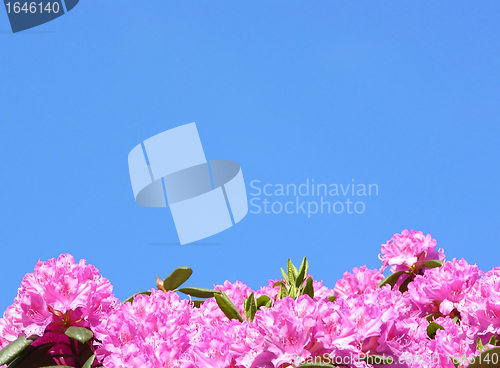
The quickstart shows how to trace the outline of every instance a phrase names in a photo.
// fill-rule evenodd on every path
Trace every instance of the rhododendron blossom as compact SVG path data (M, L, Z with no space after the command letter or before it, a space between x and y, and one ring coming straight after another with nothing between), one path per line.
M0 322L0 345L4 347L22 335L29 336L34 334L40 336L31 346L40 346L49 343L56 365L82 366L69 347L73 344L64 333L68 326L82 326L93 332L92 351L97 355L94 365L115 368L293 368L309 362L319 362L351 368L374 367L374 357L391 359L393 368L466 368L473 358L500 345L500 267L484 273L463 259L424 264L429 261L444 261L444 253L435 249L436 241L420 232L405 230L382 245L382 270L373 270L363 266L344 273L332 289L310 278L305 270L295 282L296 276L284 275L287 287L297 289L283 294L284 281L276 279L255 291L240 281L217 284L208 295L215 295L198 304L160 286L121 304L113 296L111 286L94 268L83 261L76 264L70 254L37 264L34 272L25 276L14 302L5 312ZM389 284L382 273L389 265L394 279ZM251 313L247 312L252 300L265 301Z
M413 303L419 307L423 312L434 313L440 312L443 315L449 315L453 313L459 313L467 308L465 297L470 291L479 278L479 271L477 266L468 264L465 260L455 260L447 262L441 267L428 270L424 275L417 275L414 281L410 283L408 288L409 296Z
M425 262L432 260L443 260L445 256L442 250L435 250L437 242L429 233L426 237L421 231L405 230L400 234L395 234L387 243L382 245L381 251L382 257L380 257L382 264L381 270L382 272L389 266L391 266L391 272L404 271L420 269Z
M342 279L338 280L334 288L335 295L345 298L353 294L363 294L368 289L375 290L380 282L384 279L383 274L377 270L370 270L365 266L353 269L353 273L345 272Z
M108 280L100 276L99 272L94 266L86 264L85 260L75 263L74 258L68 254L63 254L56 259L52 259L47 262L38 262L33 273L26 274L22 281L16 297L13 304L7 308L0 322L0 347L4 347L22 335L29 337L33 335L44 337L35 341L33 345L50 342L50 338L59 341L67 340L67 336L63 334L63 330L70 326L80 326L95 330L114 310L120 303L112 294L112 287ZM64 350L63 344L57 344L54 349L60 347Z

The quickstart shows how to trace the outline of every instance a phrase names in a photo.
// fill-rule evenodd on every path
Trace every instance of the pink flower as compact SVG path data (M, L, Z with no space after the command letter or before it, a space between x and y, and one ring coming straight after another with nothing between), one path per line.
M38 262L33 273L26 274L22 281L14 302L4 314L4 318L0 322L0 335L8 342L12 341L23 333L27 336L35 335L42 336L49 325L62 327L81 326L92 329L111 313L119 302L112 294L112 287L108 280L100 276L98 270L93 266L87 265L83 259L76 265L72 256L68 254L63 254L56 259L51 259L47 262Z
M432 365L435 366L450 368L455 368L454 361L450 358L454 358L465 363L461 366L466 368L467 364L466 361L474 356L475 346L475 340L469 338L467 331L467 326L455 323L449 318L439 318L435 321L445 329L443 330L440 329L436 331L435 339L431 339L426 342L428 348L431 353L423 358L428 358L429 363L439 361L439 365ZM420 365L414 364L412 368Z
M172 292L157 291L153 289L151 296L143 295L138 295L132 303L121 304L117 310L97 328L102 340L102 346L97 349L98 357L104 360L104 366L109 368L120 367L178 367L186 363L184 356L190 346L189 337L189 324L192 307L187 300L180 300L178 295Z
M308 295L299 297L296 301L289 297L276 301L273 308L264 310L255 316L255 323L264 339L264 343L262 345L269 354L270 360L274 367L278 367L282 364L286 363L290 363L294 356L306 357L312 355L310 350L314 350L314 341L312 333L316 322L316 304Z
M424 275L417 275L413 282L409 284L408 289L409 297L414 305L418 307L421 312L425 314L440 313L444 316L448 316L452 317L463 312L467 313L466 301L465 297L472 289L479 277L478 267L475 265L470 265L464 260L455 260L444 263L443 266L427 270Z
M382 261L381 273L390 265L393 273L398 271L419 270L426 261L433 260L444 260L445 256L441 249L437 251L435 249L437 243L430 235L424 236L421 231L405 230L400 234L395 234L386 244L382 244L381 249L382 257L378 256Z
M424 261L445 259L442 251L435 251L436 241L420 232L405 230L382 246L382 271L390 266L392 272L411 271L401 277L393 289L388 285L377 287L384 276L381 271L371 270L364 266L345 273L332 290L318 281L313 281L314 299L306 295L277 299L279 287L275 287L276 279L254 292L255 299L266 294L273 303L256 311L253 321L245 319L244 301L254 291L241 281L213 286L217 290L224 291L243 317L243 321L228 318L213 298L209 298L198 309L188 300L181 300L177 293L151 290L151 295L138 295L132 303L121 304L113 297L111 286L94 267L80 261L77 265L69 254L37 264L34 272L25 276L14 302L5 312L0 322L0 348L22 335L40 334L33 346L51 343L49 354L56 364L73 366L77 365L64 332L68 326L82 326L91 329L99 341L93 340L98 364L113 368L294 368L305 362L318 362L316 358L328 355L333 358L332 365L350 368L373 368L362 357L374 354L393 357L396 361L393 368L456 368L450 357L469 358L480 353L476 347L478 337L486 348L493 348L488 343L492 337L500 338L500 267L484 273L462 259L444 263L441 267L423 268ZM408 292L402 294L397 287L409 276ZM437 331L428 328L431 312L435 323L441 326ZM328 298L335 295L337 299L332 303ZM459 368L468 366L465 361Z
M346 298L354 294L363 294L367 290L373 290L379 287L378 285L384 278L383 274L377 270L370 270L365 266L353 269L353 273L345 272L343 275L342 279L338 280L334 288L335 294L337 297Z
M481 331L481 336L484 344L486 344L492 335L500 336L500 267L491 270L484 274L479 281L475 283L470 291L465 295L464 310L462 321L469 325L474 327Z
M426 319L406 314L402 314L394 323L387 336L385 344L385 349L392 352L396 356L408 356L429 355L426 347L421 344L428 339L427 328L429 323Z

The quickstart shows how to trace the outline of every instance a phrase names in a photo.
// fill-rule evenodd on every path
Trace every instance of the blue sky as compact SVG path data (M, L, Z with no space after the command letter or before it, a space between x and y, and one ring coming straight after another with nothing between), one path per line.
M285 1L281 0L227 1L83 1L68 14L31 30L12 35L6 13L0 12L0 135L1 139L0 274L0 310L11 304L24 273L31 272L37 262L68 252L95 265L110 280L119 299L155 286L155 276L165 277L177 266L190 266L195 271L188 286L210 287L227 279L244 281L255 289L271 278L277 278L288 257L298 264L304 255L310 260L310 272L331 288L344 271L363 265L378 269L380 245L405 227L433 234L449 259L462 257L486 270L499 266L498 247L499 229L500 37L500 3L493 1ZM195 121L208 159L232 159L241 165L248 193L256 193L249 185L254 179L263 184L304 184L308 179L327 184L377 184L378 196L350 198L366 205L363 214L251 214L232 228L196 243L180 247L169 209L142 208L134 202L126 158L134 146L157 133ZM319 201L319 197L299 197L300 201ZM271 201L297 200L272 196Z

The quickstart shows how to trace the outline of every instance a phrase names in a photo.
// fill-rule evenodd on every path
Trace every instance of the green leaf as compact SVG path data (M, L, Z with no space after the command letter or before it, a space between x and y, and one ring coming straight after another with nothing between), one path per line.
M488 343L491 345L497 345L497 341L498 342L495 337L496 336L492 336L489 341Z
M402 293L406 292L408 289L408 284L414 279L411 276L406 279L405 279L399 288L399 291Z
M267 295L263 295L258 298L257 297L256 303L257 309L258 309L263 306L270 308L272 304L272 300Z
M480 337L478 337L477 340L476 349L480 351L484 349L484 346L483 345Z
M294 299L296 299L298 295L297 290L295 284L291 285L288 292L289 296L293 298Z
M429 338L434 339L436 334L437 330L444 330L444 328L440 325L433 321L431 322L430 322L427 328L427 333L429 337Z
M296 290L296 293L297 297L303 295L304 295L303 292L305 285L303 285L299 286Z
M193 272L191 268L187 267L179 267L173 271L170 275L165 278L163 282L163 286L165 290L172 290L176 289L186 281L189 279Z
M287 268L289 281L289 285L295 285L298 274L298 272L290 259L288 259Z
M91 368L94 361L96 357L96 355L92 355L85 363L82 367L83 368Z
M444 262L439 260L430 260L428 261L423 263L423 267L431 268L435 268L440 267L444 264Z
M289 280L287 275L283 269L282 267L281 270L282 276L284 280L287 284L290 284ZM276 287L276 282L275 285Z
M450 356L449 357L452 361L455 367L458 368L459 364L460 366L460 361Z
M452 318L452 319L454 323L457 323L459 319L459 316L457 315Z
M311 276L307 279L303 292L303 295L308 295L312 300L314 297L314 295L313 280Z
M299 268L298 275L296 281L296 286L298 287L302 285L307 275L308 267L308 262L306 259L306 257L305 256Z
M494 347L496 348L489 349L483 352L479 355L474 357L474 359L471 364L468 365L467 368L498 368L500 361L500 347Z
M283 284L285 283L281 280L278 281L273 284L273 288L277 286L285 285Z
M439 312L434 313L430 314L425 317L428 322L430 322L434 319L439 317L440 315L441 317L441 313Z
M8 368L13 368L20 367L18 368L35 367L53 364L54 360L47 354L49 350L53 348L57 344L54 342L48 343L35 347L32 345L28 346L15 360L8 365Z
M389 365L394 363L394 359L392 357L388 356L377 355L373 354L375 355L370 355L366 356L363 360L367 362L368 364L377 365Z
M151 292L149 291L143 291L145 292L141 292L137 293L123 301L123 305L124 304L128 302L130 302L132 303L136 296L139 295L143 294L144 295L151 295Z
M328 298L330 302L334 302L336 300L337 296L331 296Z
M4 348L0 352L0 366L6 364L10 363L23 352L23 350L27 348L35 339L28 339L24 336L22 336L10 343Z
M90 330L84 327L78 327L72 326L68 328L67 328L65 332L66 335L71 338L78 341L83 344L90 340L94 335L93 334Z
M191 300L191 301L194 305L194 307L199 308L200 308L200 306L206 301L204 300Z
M249 296L249 297L245 299L244 306L245 315L249 321L253 321L255 315L257 310L257 307L253 291Z
M232 319L236 319L240 321L241 322L243 322L243 319L241 315L236 307L229 298L224 292L225 291L220 291L220 294L218 293L214 295L215 298L218 305L223 312L230 320Z
M200 298L208 298L212 297L218 293L216 290L203 288L191 287L186 287L176 290L175 290L183 293L189 295Z
M278 299L282 299L288 296L288 290L284 284L282 283L280 286L280 288L278 294Z
M393 273L388 276L383 280L379 283L379 287L382 287L387 284L391 285L391 287L392 289L397 282L399 278L402 274L406 273L406 271L398 271L394 273Z

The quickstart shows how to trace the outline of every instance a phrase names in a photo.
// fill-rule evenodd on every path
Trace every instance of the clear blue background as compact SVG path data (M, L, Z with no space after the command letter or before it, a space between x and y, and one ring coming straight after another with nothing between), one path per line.
M307 255L311 273L331 288L344 271L366 264L378 269L380 245L395 233L410 228L433 234L449 259L462 257L486 270L500 265L499 238L500 5L498 1L351 1L325 0L83 1L68 14L50 23L12 35L6 13L0 10L0 180L1 310L11 304L24 273L32 271L38 259L45 260L67 252L94 265L112 282L120 299L155 286L155 276L166 277L176 266L191 266L195 271L189 286L211 287L226 280L242 280L255 289L279 275L289 256L296 264ZM249 182L300 184L313 177L316 183L377 183L380 196L366 199L366 212L361 215L282 215L248 214L242 222L219 234L188 246L180 246L169 209L142 208L133 201L126 156L135 145L159 132L195 121L208 159L231 159L241 164L249 193Z

